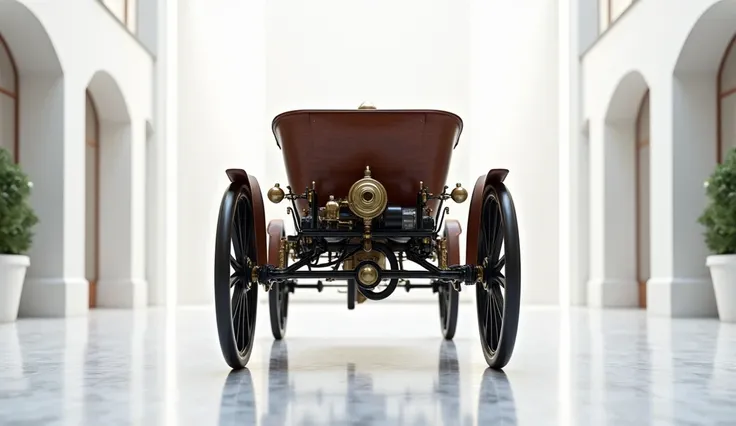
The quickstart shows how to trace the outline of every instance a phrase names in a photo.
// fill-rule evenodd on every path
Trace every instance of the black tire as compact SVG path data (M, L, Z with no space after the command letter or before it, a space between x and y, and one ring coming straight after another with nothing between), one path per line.
M256 262L256 240L251 193L245 185L232 184L226 191L223 197L218 218L214 264L215 268L214 274L215 306L219 340L223 356L228 365L234 369L242 369L247 365L253 348L255 330L258 290L258 285L250 283L251 268Z
M276 340L280 340L285 337L288 317L289 293L289 286L287 281L273 283L269 293L269 300L270 322L273 336ZM282 228L281 234L281 238L285 238L285 232ZM288 258L284 260L288 265Z
M349 310L353 310L355 307L357 296L357 285L355 280L349 279L347 282L347 305Z
M476 284L476 299L478 323L482 349L488 365L494 369L501 369L506 366L512 356L517 333L520 305L520 255L518 225L513 201L510 194L502 183L495 183L485 187L483 194L478 245L478 255L477 264L484 267L483 282ZM503 245L503 255L500 251Z
M438 285L438 293L440 320L441 329L443 337L447 340L453 340L456 330L459 306L459 292L449 283L443 283L441 282L436 284Z

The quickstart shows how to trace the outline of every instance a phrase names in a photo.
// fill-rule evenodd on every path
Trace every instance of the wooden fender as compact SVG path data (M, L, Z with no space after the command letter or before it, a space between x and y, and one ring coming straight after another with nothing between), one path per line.
M448 266L459 265L461 264L460 257L460 234L463 232L459 221L455 219L449 219L445 221L445 225L443 233L443 237L446 239L447 247L447 253L448 257L447 260Z
M274 219L269 222L267 230L269 240L268 251L268 264L279 267L279 261L281 240L285 235L284 221L281 219Z
M268 254L266 246L266 232L265 211L262 194L258 181L254 176L247 174L243 169L227 169L226 173L233 185L245 185L249 190L251 194L251 200L253 208L254 223L256 238L256 264L260 266L265 265L268 261Z
M486 190L491 186L497 183L502 183L505 179L509 172L507 169L491 169L487 174L479 176L475 184L472 195L469 209L466 245L466 264L475 265L477 261L478 243L478 239L480 231L480 225L482 205Z

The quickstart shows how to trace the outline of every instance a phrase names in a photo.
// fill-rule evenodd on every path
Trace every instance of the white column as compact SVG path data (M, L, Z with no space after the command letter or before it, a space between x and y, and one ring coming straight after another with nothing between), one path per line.
M159 246L161 252L160 259L162 271L156 275L162 281L158 284L166 287L164 295L166 307L172 307L176 304L178 275L177 270L178 249L177 236L179 213L177 209L178 178L177 174L178 122L178 2L174 0L159 0L158 55L156 67L156 125L158 129L157 147L160 182L159 186L161 202L159 216L161 223Z
M145 246L144 242L145 222L145 122L133 116L130 123L101 122L100 165L100 235L100 251L99 255L100 271L97 293L97 306L109 308L133 308L146 306L147 292L144 269Z
M263 137L269 126L269 120L265 118L265 4L263 0L243 2L186 0L178 2L178 55L176 68L178 72L177 173L177 182L182 189L174 209L178 215L177 231L178 247L178 274L186 279L177 280L178 290L177 299L180 304L197 304L210 303L213 298L213 263L215 234L220 201L229 182L225 173L226 168L241 168L257 177L264 192L272 185L263 178L265 170L264 162L265 145L274 141Z
M636 276L635 238L634 181L634 143L625 143L631 138L621 137L628 133L633 133L634 125L627 121L620 123L607 123L601 116L594 116L590 122L590 244L591 276L588 282L587 297L589 306L598 307L630 307L638 305L638 294Z
M692 76L676 78L665 74L653 81L658 85L652 88L651 101L651 277L647 285L647 298L648 310L651 314L676 317L715 316L717 312L713 290L705 262L708 252L704 243L703 228L696 222L706 204L704 182L716 166L716 96L712 76Z
M21 82L24 93L20 108L20 163L34 183L31 199L31 204L40 220L34 231L35 235L30 253L31 263L24 285L19 312L19 316L72 316L84 314L88 311L88 281L84 278L85 228L85 143L84 125L85 115L85 88L83 83L67 78L38 75L26 75Z

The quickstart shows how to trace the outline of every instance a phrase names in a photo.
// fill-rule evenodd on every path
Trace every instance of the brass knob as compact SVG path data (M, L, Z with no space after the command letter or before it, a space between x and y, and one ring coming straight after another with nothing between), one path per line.
M277 183L268 191L267 195L270 201L277 204L281 202L283 199L285 195L284 191L280 187L279 183Z
M334 195L330 195L329 200L326 204L325 209L325 216L327 220L338 220L339 216L340 204L334 199Z
M369 264L370 265L365 265L359 270L358 277L361 283L366 286L372 286L377 282L378 278L378 272L375 267Z
M468 195L468 194L467 190L462 187L461 183L457 183L455 188L452 190L451 194L451 198L457 203L462 203L467 199Z

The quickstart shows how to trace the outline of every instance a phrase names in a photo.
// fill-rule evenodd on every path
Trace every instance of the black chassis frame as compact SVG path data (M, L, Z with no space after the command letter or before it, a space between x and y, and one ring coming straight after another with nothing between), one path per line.
M339 238L344 240L361 239L363 235L362 231L348 230L317 230L319 223L319 208L318 195L314 189L307 188L303 194L295 195L291 187L287 185L288 193L286 198L291 200L292 208L287 208L288 213L292 216L297 235L287 236L288 242L310 241L313 251L285 268L280 268L270 264L255 267L251 273L252 281L261 283L269 289L274 282L291 281L291 289L304 287L321 289L324 285L320 282L316 285L296 285L292 280L307 279L346 280L357 279L358 265L352 270L340 270L336 269L347 259L363 248L362 243L328 243L327 239ZM380 279L395 279L407 281L405 285L407 292L412 287L435 287L431 285L410 285L408 279L428 279L446 283L452 283L456 290L460 291L459 283L474 284L482 279L483 269L474 265L449 265L447 269L442 269L428 262L425 257L412 254L410 248L412 242L426 239L435 240L441 230L445 215L450 211L448 207L442 208L444 201L450 198L446 185L440 195L431 194L424 188L417 193L417 212L423 212L428 199L438 199L440 203L434 218L435 226L431 229L423 229L423 215L417 215L416 230L396 230L377 229L371 232L371 240L387 240L386 246L392 251L400 255L399 270L379 270ZM301 217L296 206L295 200L300 198L309 200L309 210L311 214L311 229L307 230L300 228ZM307 271L299 270L319 258L326 253L330 259L326 265L312 265ZM405 254L407 260L422 266L425 270L404 270L402 261ZM334 266L333 270L312 271L311 267L321 267ZM403 243L388 240L391 238L408 238L409 242ZM343 252L343 256L336 256L338 252Z

